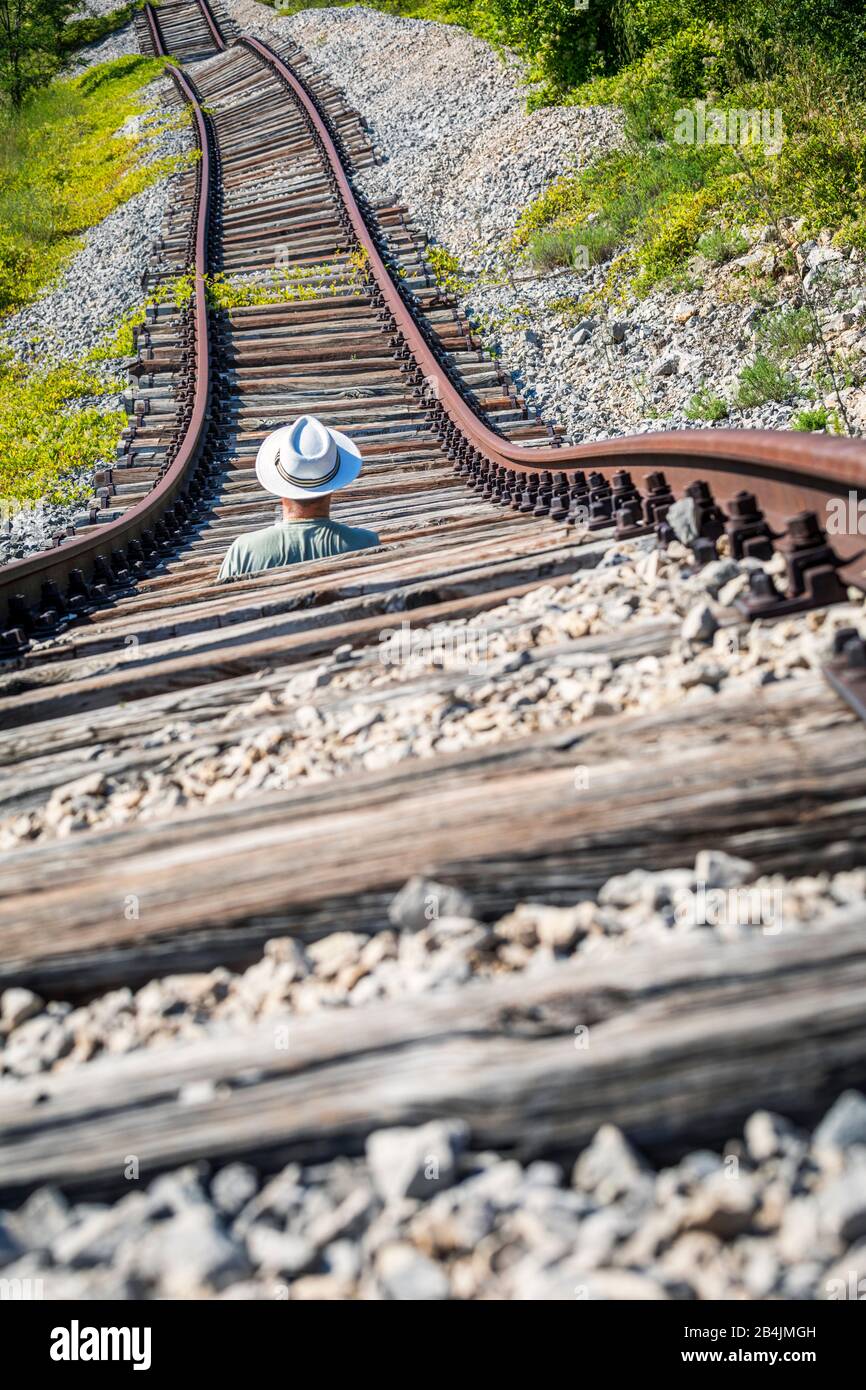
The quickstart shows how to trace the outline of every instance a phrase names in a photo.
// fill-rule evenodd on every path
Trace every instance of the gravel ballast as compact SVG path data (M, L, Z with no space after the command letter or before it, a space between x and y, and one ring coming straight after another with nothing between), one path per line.
M412 997L461 988L511 972L539 972L575 956L595 958L642 945L662 948L679 945L688 936L728 943L761 937L830 930L841 912L866 899L866 869L788 879L781 875L760 875L755 865L719 851L702 850L693 865L653 872L640 869L608 879L595 896L564 907L523 901L493 923L477 920L470 900L458 890L419 876L408 881L392 901L388 917L373 934L337 930L306 946L291 937L273 938L255 964L240 972L223 968L153 979L137 990L118 988L76 1008L66 1001L45 1001L28 989L13 987L0 994L0 1087L14 1096L15 1082L45 1072L61 1072L110 1056L247 1033L267 1018L277 1024L322 1011L363 1008L382 1000Z
M866 1097L848 1090L809 1134L769 1111L755 1111L723 1151L695 1150L667 1168L654 1166L612 1125L603 1126L587 1147L559 1162L527 1161L476 1148L464 1120L441 1118L418 1127L377 1130L368 1136L364 1157L310 1165L290 1164L275 1175L264 1175L248 1164L193 1165L151 1179L130 1155L122 1160L130 1191L113 1204L69 1201L57 1188L40 1188L17 1210L0 1212L0 1264L4 1280L29 1281L30 1297L61 1299L147 1299L467 1301L857 1300L866 1284Z
M171 721L149 738L146 752L132 744L133 771L116 767L125 750L95 737L90 745L87 774L47 791L38 805L0 820L0 849L99 829L183 815L185 810L312 784L332 778L539 734L609 716L638 716L688 703L695 717L716 698L746 696L762 687L811 677L831 654L836 630L862 624L863 598L852 590L850 603L738 630L735 603L746 592L753 569L783 577L786 562L780 553L765 565L722 557L698 570L681 541L659 551L654 536L608 544L599 562L560 587L543 585L467 619L416 629L403 617L384 625L379 644L341 650L306 670L274 669L264 689L226 714L202 721ZM659 652L629 659L601 652L588 664L580 648L584 638L628 637L640 632L656 637Z

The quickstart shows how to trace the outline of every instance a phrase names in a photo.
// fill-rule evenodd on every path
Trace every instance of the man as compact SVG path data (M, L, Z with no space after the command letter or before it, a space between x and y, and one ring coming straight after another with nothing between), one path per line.
M355 481L363 465L359 449L348 437L307 415L270 434L260 447L256 461L256 476L266 491L282 499L282 519L275 525L236 537L227 553L217 578L221 581L303 561L312 561L380 544L377 533L329 519L331 494Z

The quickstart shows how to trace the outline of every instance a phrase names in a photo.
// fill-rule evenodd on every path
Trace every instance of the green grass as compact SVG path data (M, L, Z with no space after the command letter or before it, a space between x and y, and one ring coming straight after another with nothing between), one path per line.
M102 375L76 363L45 371L30 371L21 364L0 362L0 494L5 510L42 499L48 502L80 501L90 489L75 477L78 472L113 454L127 416L122 412L104 412L86 403L88 398L123 388L121 383L106 384Z
M140 159L158 125L155 118L144 134L119 136L115 134L129 117L142 111L141 89L162 72L162 61L131 56L94 67L77 79L57 81L33 95L18 114L0 111L0 315L24 305L52 280L80 246L83 233L160 176L183 163L183 159L160 160L141 168Z
M128 24L133 18L136 12L144 7L145 0L130 0L130 2L104 15L89 15L66 22L57 56L65 57L73 55L84 46L96 43Z
M616 253L599 300L614 304L630 294L642 295L686 268L696 252L721 265L748 249L741 228L786 218L802 220L801 239L831 227L839 244L866 247L866 80L818 51L781 50L776 70L766 77L728 74L711 25L689 31L689 48L682 33L616 75L584 84L568 96L572 104L614 103L624 110L626 138L623 148L606 154L579 172L558 179L520 216L510 248L531 258L543 235L581 239L595 223ZM758 144L678 144L676 112L708 98L712 107L782 112L785 137L777 154Z
M784 308L766 316L758 325L758 337L766 348L785 357L789 357L818 341L819 333L815 317L811 310L805 307L798 309Z
M729 412L728 406L724 399L707 387L701 387L691 398L685 411L686 418L692 421L705 421L714 423L728 416Z
M615 253L620 241L620 236L607 220L596 220L571 228L563 227L536 231L530 236L527 248L528 258L537 268L545 270L568 266L580 269L605 262Z
M822 405L817 407L804 409L796 413L791 419L791 428L796 431L809 432L843 433L843 427L837 411Z
M750 409L771 401L781 402L790 396L795 387L795 382L792 376L777 363L765 355L758 353L755 358L754 362L745 366L739 375L735 402L741 409Z
M714 265L720 266L744 254L749 248L749 244L741 232L735 229L714 228L700 236L696 250Z

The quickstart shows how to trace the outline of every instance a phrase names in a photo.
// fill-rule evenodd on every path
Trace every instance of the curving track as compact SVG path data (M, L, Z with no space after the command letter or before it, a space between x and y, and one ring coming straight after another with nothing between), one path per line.
M758 579L748 615L778 616L845 598L845 583L864 583L854 537L837 558L812 519L830 497L866 489L862 442L747 431L686 431L570 447L525 408L506 372L482 351L469 325L433 281L407 208L368 206L352 187L352 172L374 158L359 118L295 48L280 56L254 38L226 44L212 7L180 1L146 9L140 33L155 51L209 62L173 72L179 99L190 104L203 158L183 179L153 266L154 283L192 274L190 304L157 308L139 335L130 429L89 526L49 551L0 570L8 658L0 675L4 814L28 815L61 786L94 772L117 777L166 765L164 730L178 720L193 726L184 754L223 744L236 706L262 731L281 719L266 697L335 652L371 672L381 629L409 612L416 627L485 612L507 629L507 604L546 582L557 588L598 563L616 538L649 533L686 490L698 503L701 561L725 527L733 553L770 555L788 517L786 592ZM705 706L699 728L686 711L545 733L468 752L451 752L244 801L20 847L0 865L0 987L17 983L66 999L163 973L250 960L275 930L315 938L334 926L373 931L395 889L414 871L466 884L487 913L530 895L565 902L632 866L678 864L708 841L782 871L861 862L863 832L849 812L866 793L866 761L859 724L815 678L771 695ZM805 1111L841 1081L858 1079L866 1022L850 1001L862 987L866 961L843 934L833 959L850 992L836 998L831 971L815 994L796 993L822 964L815 942L762 943L748 960L742 1077L734 1086L722 1063L688 1104L679 1104L694 1037L661 1078L654 1110L634 1091L637 1060L624 1061L625 1111L655 1139L706 1131L708 1110L722 1127L755 1102L783 1108L795 1091ZM366 471L335 515L380 530L383 546L363 555L216 586L217 565L234 535L270 521L274 507L255 482L254 453L270 429L305 410L341 427L363 444ZM161 1068L147 1062L138 1075L145 1118L118 1092L108 1102L115 1146L163 1165L206 1152L283 1151L312 1132L302 1096L295 1115L266 1084L215 1102L209 1131L174 1129ZM14 1190L51 1177L98 1187L110 1178L83 1125L55 1133L83 1110L81 1080L40 1080L49 1097L34 1124L23 1100L14 1111L0 1184ZM254 273L279 263L305 290L294 300L225 311L208 305L206 276ZM493 1143L529 1126L548 1053L506 1105L494 1059L483 1132ZM676 635L666 625L625 637L574 641L565 654L574 664L664 653ZM576 1122L567 1076L558 1078L544 1124L569 1140L605 1115L597 1105ZM647 983L634 975L615 983L602 972L592 1008L645 1008ZM364 1134L376 1118L344 1097L333 1105L333 1144ZM516 1030L562 1029L562 999L543 997ZM577 816L571 791L575 761L591 761L600 776ZM492 1031L521 1014L514 986L489 1004ZM729 959L704 974L717 1013L730 994ZM781 1023L771 1008L776 972L790 971L792 1011ZM407 1007L382 1018L377 1045L416 1026ZM822 1012L826 1046L796 1047L804 1019ZM432 1081L418 1105L427 1114L446 1105ZM670 988L681 988L692 967L666 964ZM335 1048L311 1028L309 1056ZM701 1047L724 1052L708 1023ZM215 1064L234 1076L238 1059L220 1054ZM286 876L286 864L303 866L302 888ZM417 1029L447 1028L435 1010Z

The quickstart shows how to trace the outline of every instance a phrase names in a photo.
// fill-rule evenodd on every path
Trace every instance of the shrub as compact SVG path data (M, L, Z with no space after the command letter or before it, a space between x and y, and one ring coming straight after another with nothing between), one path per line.
M632 61L618 72L595 78L571 92L568 101L617 103L626 113L626 145L569 178L556 181L519 220L513 244L524 247L534 232L583 224L591 212L616 233L617 245L630 248L602 293L609 303L628 289L641 293L681 269L697 248L718 265L747 249L742 236L730 228L784 217L802 219L806 236L828 226L837 230L837 241L866 247L866 80L847 50L833 55L826 18L854 19L853 0L779 0L786 13L812 14L824 39L809 46L804 37L812 22L803 21L797 46L773 20L769 0L758 0L758 19L731 0L710 4L708 0L619 0L620 26ZM700 99L729 111L782 112L781 147L765 147L752 139L747 144L677 143L684 129L680 113ZM857 26L844 30L853 44ZM744 41L752 24L752 44Z
M758 326L758 337L766 347L787 357L816 342L819 335L817 323L811 310L805 307L798 309L781 309L765 317Z
M7 506L43 499L49 502L74 501L82 498L87 490L80 473L102 458L111 458L127 418L123 412L106 412L87 402L111 389L122 389L121 383L106 384L101 375L77 363L45 371L31 372L19 363L0 363L0 492Z
M795 386L794 379L776 363L763 354L757 354L753 363L744 367L739 376L739 384L736 396L736 404L743 409L749 409L771 401L781 402L790 396Z
M449 294L460 294L467 288L468 282L461 273L459 261L457 257L446 248L440 245L431 244L426 247L426 257L434 274L437 284Z
M750 245L740 231L723 228L714 228L700 236L697 245L698 251L714 265L721 265L744 254Z
M528 248L529 259L540 269L550 269L566 266L582 268L608 260L617 248L619 238L614 230L606 223L590 223L576 228L562 228L537 232L531 237Z
M685 412L686 418L692 421L706 421L714 423L728 416L728 406L724 399L706 387L701 387L691 398Z
M804 409L798 412L792 417L791 428L796 431L811 432L843 433L843 428L837 411L823 405Z

